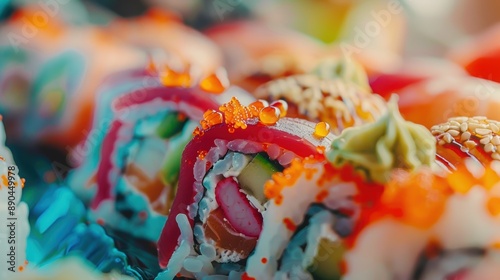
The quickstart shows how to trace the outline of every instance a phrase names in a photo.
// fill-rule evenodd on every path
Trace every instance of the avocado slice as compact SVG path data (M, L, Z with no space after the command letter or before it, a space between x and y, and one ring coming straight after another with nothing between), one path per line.
M167 139L181 132L182 131L184 126L187 121L187 118L181 118L178 112L168 112L161 122L157 128L156 132L158 136L164 139Z
M162 180L167 184L174 187L177 182L179 174L182 154L186 145L187 145L192 138L192 132L198 123L190 121L185 126L181 134L174 137L170 139L168 148L165 154L164 161L161 174L162 174Z
M314 258L313 263L309 266L308 270L312 275L314 279L325 280L334 280L341 279L341 263L344 253L346 249L344 245L340 240L332 241L328 239L322 238L319 243L317 255Z
M239 183L242 189L243 189L249 194L253 196L263 204L267 201L267 199L264 194L264 185L271 177L274 173L283 171L283 167L277 163L269 159L267 155L262 153L259 153L253 158L241 172L237 177Z

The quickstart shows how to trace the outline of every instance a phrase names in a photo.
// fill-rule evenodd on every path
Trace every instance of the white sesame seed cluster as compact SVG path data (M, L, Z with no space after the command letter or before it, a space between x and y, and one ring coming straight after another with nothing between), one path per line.
M331 118L337 121L343 121L349 123L354 122L355 125L361 124L365 122L360 113L371 117L370 122L380 115L385 109L385 104L383 100L353 83L349 83L341 79L322 79L315 75L311 74L302 74L274 80L257 89L256 96L260 98L269 98L278 99L283 98L297 106L300 114L305 115L312 119L316 119Z
M500 160L500 137L498 133L500 132L500 121L490 120L483 116L476 116L474 117L460 117L450 118L447 123L433 126L431 129L432 134L438 138L438 145L444 145L448 143L457 142L461 144L461 150L467 152L476 148L479 144L487 154L488 152L494 160ZM480 141L474 141L474 135Z

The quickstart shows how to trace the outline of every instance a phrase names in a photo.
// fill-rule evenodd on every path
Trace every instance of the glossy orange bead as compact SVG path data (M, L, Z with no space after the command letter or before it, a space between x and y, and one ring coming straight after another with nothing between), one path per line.
M330 126L328 123L324 122L320 122L316 124L315 129L313 134L317 137L322 138L326 137L330 131Z
M171 87L190 87L192 82L190 73L188 72L184 72L178 73L167 67L167 68L160 72L159 77L161 82L164 86Z
M288 105L286 101L282 100L278 100L271 103L270 106L277 107L280 111L280 117L285 117L287 113L288 107Z
M259 115L259 119L263 124L268 125L274 125L279 120L280 116L280 110L276 107L270 106L262 109L260 111Z
M248 106L252 114L252 116L256 117L259 116L260 110L264 108L269 106L269 104L266 100L260 99L252 103Z
M207 92L212 93L219 94L225 91L229 86L229 79L228 79L226 71L224 69L220 69L215 73L214 73L203 79L200 83L200 88Z

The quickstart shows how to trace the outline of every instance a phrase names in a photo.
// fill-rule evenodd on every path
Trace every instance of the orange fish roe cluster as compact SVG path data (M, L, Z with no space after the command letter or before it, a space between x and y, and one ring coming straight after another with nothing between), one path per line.
M202 128L196 128L193 134L196 136L200 136L204 134L202 133L213 126L225 122L228 126L228 132L233 133L237 128L246 129L249 120L258 117L262 124L269 125L274 125L279 120L281 112L277 107L269 106L267 101L261 100L256 101L247 106L242 105L236 97L232 97L230 101L224 104L219 107L220 112L213 110L209 110L204 113L203 118L200 122ZM279 103L283 106L286 106L286 103Z
M254 117L258 117L261 109L262 110L264 108L269 106L269 104L266 100L260 99L254 102L249 105L249 108L251 112Z
M391 217L401 222L418 228L427 229L435 225L444 213L449 198L453 195L466 195L474 187L481 187L489 194L484 207L493 216L500 216L500 196L491 192L493 188L499 186L500 176L498 169L493 167L493 163L484 168L476 163L476 165L461 164L456 171L443 177L436 175L429 169L421 169L414 173L410 173L403 171L398 171L394 173L391 180L384 188L379 200L370 207L364 207L361 212L361 216L352 236L348 238L348 244L352 244L355 237L366 226L383 218Z
M382 213L387 214L406 223L419 228L428 228L435 224L440 218L445 209L447 199L451 193L447 183L440 177L434 176L430 170L423 170L415 174L402 173L396 173L393 179L386 187L381 199L381 205Z
M218 112L214 110L208 110L204 113L203 118L200 122L201 125L203 130L205 130L215 125L219 124L223 122L223 116L221 112Z
M272 175L272 179L266 182L264 186L264 192L265 196L269 199L274 199L278 198L278 202L282 200L280 199L282 190L286 187L293 186L302 174L306 174L306 178L311 178L318 170L315 168L310 168L305 165L315 162L314 158L306 158L304 159L295 159L292 161L290 166L281 172L276 173Z
M254 117L249 107L242 105L236 97L232 97L232 99L227 103L219 107L219 109L224 115L224 119L225 123L234 128L240 128L245 129L247 126L247 122L250 118Z

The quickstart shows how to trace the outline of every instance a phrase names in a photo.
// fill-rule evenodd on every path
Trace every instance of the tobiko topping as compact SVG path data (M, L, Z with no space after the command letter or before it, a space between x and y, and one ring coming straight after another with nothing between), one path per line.
M201 136L207 130L215 125L225 122L228 126L228 132L233 133L235 129L246 129L249 121L256 118L264 125L274 125L281 117L286 115L287 104L285 101L281 100L273 102L271 106L264 100L258 100L247 106L242 105L236 97L232 97L230 101L220 106L219 111L211 110L205 112L201 121L200 120L201 128L196 128L193 134L196 136Z

